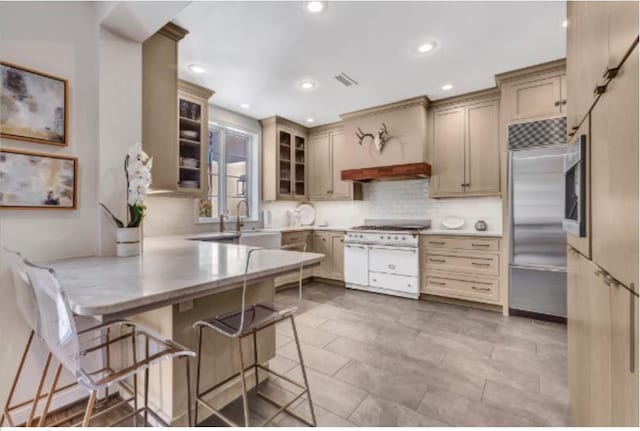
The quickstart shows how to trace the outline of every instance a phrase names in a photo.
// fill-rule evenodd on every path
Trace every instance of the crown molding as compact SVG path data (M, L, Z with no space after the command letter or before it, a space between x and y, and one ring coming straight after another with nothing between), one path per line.
M166 25L159 29L157 33L161 34L173 40L178 41L182 40L189 32L189 31L169 21Z
M536 75L557 72L564 73L566 70L566 59L560 59L518 69L501 73L495 75L495 81L497 86L500 87L504 84L509 82Z
M353 120L365 117L408 108L415 106L422 106L426 109L429 105L430 101L425 95L416 97L374 107L364 109L339 115L345 121Z
M212 97L215 91L209 89L187 81L183 80L178 80L178 90L198 98L202 98L207 100Z

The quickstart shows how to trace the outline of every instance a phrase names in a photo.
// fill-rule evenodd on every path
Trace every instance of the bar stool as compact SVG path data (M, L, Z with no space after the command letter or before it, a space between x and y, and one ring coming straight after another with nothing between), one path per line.
M224 385L240 377L242 392L242 401L245 427L249 426L249 412L246 377L246 372L253 369L255 380L256 394L277 407L277 411L259 426L265 426L281 413L285 412L310 426L316 426L316 419L307 377L294 318L297 307L282 308L270 303L260 302L246 306L246 298L247 282L252 256L262 253L274 252L273 249L255 249L248 250L245 268L240 309L197 322L193 326L197 331L198 342L197 347L196 384L195 407L195 425L198 425L198 408L200 403L230 426L241 426L205 401L203 397ZM291 323L304 383L299 383L268 368L258 362L258 349L257 336L260 331L269 327L288 319ZM202 335L204 330L212 330L236 341L240 360L239 372L207 389L201 391L201 367ZM292 400L284 404L279 403L258 390L259 378L259 370L273 374L302 390ZM300 301L302 297L302 280L306 243L283 246L280 250L302 250L302 256L300 262L298 285ZM298 414L290 409L291 405L306 394L311 415L310 419ZM242 340L249 336L253 337L253 364L245 367L243 356Z
M169 426L148 404L149 366L173 358L184 359L187 383L188 422L191 426L191 408L190 371L188 358L195 356L195 353L134 323L123 320L98 325L83 331L78 331L64 291L53 269L34 264L23 258L35 305L35 324L32 328L36 336L40 337L49 351L49 358L44 368L48 368L51 357L55 358L60 364L45 403L45 418L53 395L61 390L56 387L61 369L66 368L76 379L78 384L89 392L89 398L81 425L89 427L91 420L132 402L133 411L113 422L109 426L117 425L128 419L132 419L135 427L139 415L143 414L144 426L148 424L149 414L163 426ZM110 387L116 384L131 396L99 412L94 414L98 392L106 391ZM109 355L109 349L118 349L122 353L119 363L115 364L108 362L96 368L92 363ZM138 406L138 376L139 371L144 371L143 407ZM128 384L127 379L133 379L133 389Z

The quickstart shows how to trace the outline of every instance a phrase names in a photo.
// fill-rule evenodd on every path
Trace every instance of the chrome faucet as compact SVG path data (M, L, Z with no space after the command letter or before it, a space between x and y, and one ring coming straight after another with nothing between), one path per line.
M224 218L227 217L225 214L220 214L219 217L219 232L224 232L225 225L224 224Z
M236 212L237 216L236 229L239 232L244 225L241 221L240 210L240 206L243 202L245 204L246 214L247 217L248 215L248 211L249 209L247 200L243 199L244 200L240 200L237 204Z

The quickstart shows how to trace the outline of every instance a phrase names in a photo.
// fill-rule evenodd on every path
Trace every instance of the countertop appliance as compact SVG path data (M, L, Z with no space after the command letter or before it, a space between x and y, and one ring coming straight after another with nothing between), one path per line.
M419 231L430 227L430 220L365 220L365 225L353 227L347 231L345 238L344 260L345 282L347 288L418 299L420 294L419 273Z
M585 218L585 178L586 170L584 165L586 150L586 135L581 135L576 137L567 148L564 160L565 188L564 215L563 228L568 233L578 237L584 237L586 233Z
M509 282L509 308L515 314L528 314L556 320L566 318L566 235L563 229L564 211L564 174L566 118L561 117L552 119L509 125L509 195L511 227Z

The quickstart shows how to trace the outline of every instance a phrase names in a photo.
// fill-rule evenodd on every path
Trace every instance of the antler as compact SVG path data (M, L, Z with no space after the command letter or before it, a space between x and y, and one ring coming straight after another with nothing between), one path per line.
M386 124L384 123L382 123L382 127L379 132L379 137L382 138L383 136L387 136L389 135Z
M357 132L355 132L356 135L359 141L359 144L362 145L362 142L365 137L370 137L373 139L374 139L374 135L371 133L366 133L361 130L360 127L357 127Z

